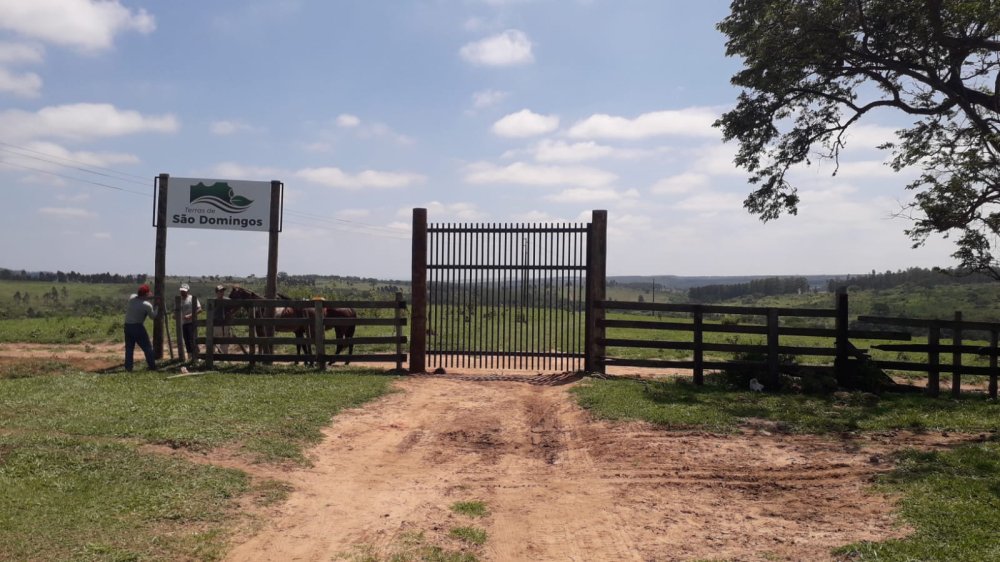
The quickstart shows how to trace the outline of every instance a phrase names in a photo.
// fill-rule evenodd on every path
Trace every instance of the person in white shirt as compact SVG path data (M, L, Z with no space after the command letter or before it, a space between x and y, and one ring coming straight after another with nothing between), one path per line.
M196 324L197 314L202 310L197 298L190 294L190 289L189 285L185 283L180 286L182 325L182 332L185 348L192 359L198 355L198 348L195 341L196 335Z

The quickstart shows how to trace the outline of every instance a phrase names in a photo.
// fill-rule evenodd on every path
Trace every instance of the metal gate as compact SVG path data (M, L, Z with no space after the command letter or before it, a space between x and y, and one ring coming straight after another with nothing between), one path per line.
M427 224L424 209L414 209L414 321L411 326L411 371L439 368L509 370L570 371L587 369L587 343L592 323L588 321L595 283L593 272L595 264L600 263L599 285L603 294L603 236L606 213L601 210L598 230L593 223L569 224ZM415 333L420 329L425 337L423 343ZM422 359L414 345L424 347Z

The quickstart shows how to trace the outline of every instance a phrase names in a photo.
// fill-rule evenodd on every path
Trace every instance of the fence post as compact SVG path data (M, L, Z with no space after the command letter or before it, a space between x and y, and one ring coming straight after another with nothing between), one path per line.
M325 310L323 301L318 299L314 301L314 324L313 328L314 334L315 359L317 370L321 371L325 370L325 362L324 358L325 352Z
M252 368L256 367L257 345L256 341L257 337L257 325L256 321L260 312L257 307L251 304L244 305L248 312L249 330L248 329L250 358L248 367Z
M835 350L836 354L834 367L835 369L835 376L839 384L846 386L848 376L849 338L848 340L849 318L848 310L849 306L847 287L842 286L837 289L836 297L835 324Z
M604 359L606 352L603 342L605 334L603 322L605 315L604 307L597 307L596 303L605 300L606 292L607 214L607 210L594 210L588 231L587 244L587 270L585 339L586 347L584 369L587 372L605 373Z
M704 384L704 372L703 357L704 353L703 342L703 313L701 304L695 304L693 314L693 343L694 365L694 381L695 385L700 386Z
M214 312L217 300L213 299L208 299L206 304L207 308L206 319L206 336L205 334L206 344L205 361L207 369L213 369L214 347Z
M411 315L409 373L421 373L426 371L427 283L427 210L423 208L414 208L412 218L411 297L413 304L413 309Z
M960 397L961 388L962 346L962 311L955 311L954 317L955 321L955 326L953 330L953 340L952 342L954 347L953 354L952 389L952 395L955 399Z
M178 350L178 358L182 363L186 361L186 348L183 337L183 324L181 308L181 297L176 294L175 299L174 317L175 323L174 329L177 336L176 338Z
M396 372L402 372L402 359L403 351L402 344L403 340L402 329L402 311L404 304L402 292L396 292L395 323L396 349L397 360L396 361Z
M996 400L998 396L998 358L997 354L998 350L998 330L994 329L991 330L990 349L990 369L989 392L990 398Z
M780 386L780 363L778 350L779 344L779 317L777 309L769 307L767 317L767 353L768 375L771 388L777 390Z
M937 397L940 391L940 359L939 355L940 349L940 324L933 320L929 328L928 339L928 387L927 391L930 396Z

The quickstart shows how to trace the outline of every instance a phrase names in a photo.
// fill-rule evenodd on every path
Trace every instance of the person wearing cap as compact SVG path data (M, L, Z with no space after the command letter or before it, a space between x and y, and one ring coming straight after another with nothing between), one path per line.
M190 294L190 287L186 282L180 286L182 325L182 335L185 347L191 359L198 355L198 348L195 340L196 336L196 320L201 308L197 298Z
M220 305L214 307L213 314L213 337L232 337L232 332L231 327L226 324L228 309ZM225 285L216 285L215 292L215 299L226 299L225 294ZM220 354L227 354L229 345L226 343L222 343L215 346Z
M159 311L149 302L150 294L149 285L143 284L138 287L137 293L131 295L128 301L125 317L124 326L125 352L124 367L127 372L133 372L134 349L137 344L143 352L149 370L156 370L155 356L145 324L146 318L155 319Z

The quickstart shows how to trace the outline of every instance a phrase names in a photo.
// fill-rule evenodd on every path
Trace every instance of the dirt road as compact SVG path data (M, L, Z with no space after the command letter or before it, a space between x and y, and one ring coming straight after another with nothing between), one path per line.
M612 423L593 420L573 402L568 389L582 381L558 376L523 378L521 382L471 380L450 375L401 378L396 393L337 416L325 431L325 440L308 453L314 466L295 470L251 464L223 452L200 454L191 460L238 467L258 477L286 480L294 489L286 503L251 513L254 524L235 535L227 561L379 561L437 546L447 552L467 551L484 561L520 561L829 560L831 548L862 540L883 540L905 534L891 512L891 500L870 491L871 476L891 468L887 454L902 447L939 448L955 444L962 436L897 432L844 438L781 435L760 424L737 435L666 431L641 423ZM92 370L120 364L120 344L78 347L4 343L0 348L0 363L59 360ZM490 513L480 519L453 512L450 506L462 501L482 501ZM477 547L449 535L462 526L486 530L486 543Z
M238 540L227 560L389 560L417 542L455 551L464 548L483 560L539 561L552 560L622 561L716 559L737 560L826 560L831 548L862 540L882 540L906 533L896 525L888 499L872 494L866 486L874 473L888 469L884 456L891 446L943 447L943 438L895 434L845 440L783 435L752 429L739 436L663 431L640 423L616 424L594 421L573 403L566 385L536 385L514 382L476 382L426 376L401 380L396 393L364 408L340 414L326 431L324 442L309 453L314 466L284 475L295 488L288 501L264 516L265 524L252 535ZM488 538L482 547L468 546L448 535L453 528L470 526L486 530ZM490 515L474 519L451 511L450 506L459 501L483 501Z

